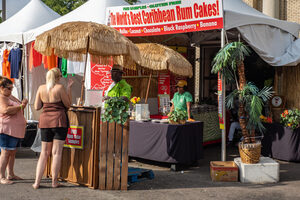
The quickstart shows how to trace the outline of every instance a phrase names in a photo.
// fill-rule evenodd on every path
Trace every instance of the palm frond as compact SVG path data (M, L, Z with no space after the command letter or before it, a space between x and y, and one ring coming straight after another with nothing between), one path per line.
M248 125L247 125L249 129L255 129L257 128L260 132L264 131L264 128L261 122L260 117L262 113L263 106L264 104L261 98L256 95L254 95L253 94L252 99L250 104L249 117Z
M273 96L274 92L273 90L272 92L272 87L266 87L266 86L256 95L258 96L265 102L267 101Z
M245 94L250 94L248 93L255 95L257 95L259 91L259 90L256 85L253 84L255 83L249 82L248 82L244 87L243 89Z
M226 107L229 109L233 109L234 107L234 102L236 97L237 99L239 92L236 88L235 90L230 93L230 94L226 96L225 100L226 102Z

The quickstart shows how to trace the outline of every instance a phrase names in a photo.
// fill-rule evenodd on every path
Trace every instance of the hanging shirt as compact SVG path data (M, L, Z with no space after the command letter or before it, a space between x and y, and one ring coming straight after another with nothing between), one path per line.
M67 73L70 74L84 74L85 66L85 62L69 61L68 59L67 64Z
M1 49L0 50L0 76L2 76L2 67L3 55L3 51L5 50Z
M63 77L67 78L68 74L67 73L67 60L63 58L62 59L61 68L61 72Z
M6 49L5 49L3 53L2 69L2 75L8 78L13 81L14 81L10 76L10 62L8 60L9 55L10 51Z
M15 50L14 48L12 49L11 50L9 54L8 60L10 63L10 76L11 78L15 78L18 79L19 77L19 71L22 58L22 52L20 48L16 48Z
M175 110L180 110L187 111L187 102L192 102L193 100L192 95L188 92L187 91L181 94L178 92L175 93L173 98L172 101L172 102L174 105Z
M33 67L37 67L41 65L42 63L42 54L41 54L34 49L34 46L35 42L32 42L30 46L29 62L29 70L31 71Z
M51 56L42 56L42 61L44 65L44 68L49 70L58 66L58 57L54 55L54 49L52 49L52 53Z

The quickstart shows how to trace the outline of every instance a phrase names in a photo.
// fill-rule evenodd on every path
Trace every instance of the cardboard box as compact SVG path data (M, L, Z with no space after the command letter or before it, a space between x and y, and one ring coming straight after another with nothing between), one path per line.
M235 163L234 161L224 161L226 162L220 161L211 161L210 164L210 172L212 180L212 181L229 182L237 182L238 180L238 167Z

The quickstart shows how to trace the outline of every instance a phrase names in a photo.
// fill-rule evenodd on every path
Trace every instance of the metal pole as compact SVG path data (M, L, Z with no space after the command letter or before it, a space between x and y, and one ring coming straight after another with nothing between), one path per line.
M226 87L226 83L224 78L222 75L222 94L223 110L224 128L223 130L222 128L222 146L221 159L222 161L226 161L226 110L225 105ZM223 48L225 44L225 32L224 27L221 31L221 48Z
M2 22L6 20L6 0L2 0Z

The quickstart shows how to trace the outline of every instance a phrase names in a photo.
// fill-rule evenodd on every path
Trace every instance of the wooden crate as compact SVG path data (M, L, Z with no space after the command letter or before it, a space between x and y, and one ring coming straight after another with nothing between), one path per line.
M98 188L99 164L99 154L100 132L100 108L80 107L71 107L68 113L69 120L71 125L84 126L84 145L83 149L77 149L65 148L63 149L61 170L60 171L60 178L66 181L87 186L91 188ZM48 178L51 176L51 159L49 159L47 165L45 172Z
M99 180L99 189L104 190L127 190L128 168L128 153L129 131L129 121L124 126L119 124L114 123L110 123L104 122L106 123L102 123L102 127L100 137L100 147Z
M212 181L231 182L237 182L238 180L238 166L232 161L211 161L210 164L210 172Z

